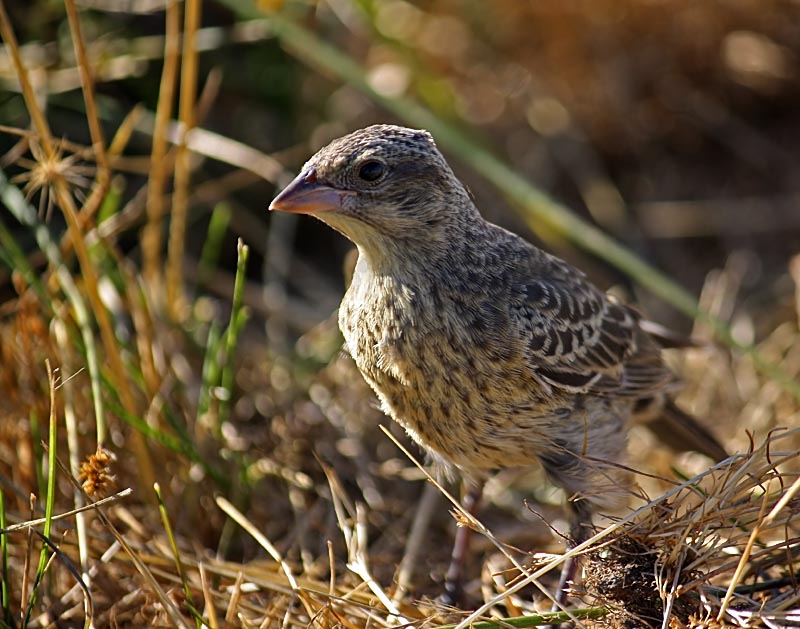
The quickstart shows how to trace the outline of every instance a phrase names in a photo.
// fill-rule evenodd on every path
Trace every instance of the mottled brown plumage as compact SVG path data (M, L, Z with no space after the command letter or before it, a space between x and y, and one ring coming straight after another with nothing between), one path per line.
M482 480L491 469L540 463L571 498L586 500L578 510L587 518L592 506L616 507L625 499L627 478L614 464L624 458L626 425L635 407L661 400L673 378L662 362L659 345L640 327L637 313L595 288L582 272L481 217L469 195L442 157L428 132L378 124L336 140L312 157L296 180L273 202L271 208L312 214L354 241L360 253L353 280L342 302L338 319L350 354L392 418L404 426L413 439L444 465L457 468L467 479Z

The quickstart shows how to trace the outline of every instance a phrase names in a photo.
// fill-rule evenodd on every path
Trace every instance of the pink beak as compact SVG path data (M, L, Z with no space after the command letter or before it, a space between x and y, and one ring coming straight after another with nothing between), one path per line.
M309 214L326 211L334 211L343 209L344 198L354 193L337 189L317 181L316 169L312 168L299 174L271 203L269 207L269 211L278 211L290 213Z

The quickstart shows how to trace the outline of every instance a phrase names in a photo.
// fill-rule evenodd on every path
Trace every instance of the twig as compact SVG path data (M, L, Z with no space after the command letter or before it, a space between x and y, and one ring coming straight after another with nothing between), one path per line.
M156 295L162 282L161 271L162 222L164 211L164 189L169 167L165 159L168 144L167 130L172 113L175 83L177 75L180 32L180 4L175 0L170 0L166 6L166 33L164 43L164 64L161 77L158 100L155 117L150 163L151 168L148 182L146 207L148 220L142 235L142 242L144 275Z
M86 116L92 140L93 153L98 166L94 189L82 209L81 220L83 224L87 224L100 206L109 188L111 174L95 99L94 83L85 45L80 26L80 22L74 0L64 0L81 80L82 89L86 110Z
M200 0L187 0L184 21L184 30L181 69L179 113L183 136L177 148L167 260L166 281L167 310L174 320L181 320L185 315L184 277L183 268L191 170L185 135L195 124L195 104L197 84L197 51L195 45L196 32L199 26L201 6Z

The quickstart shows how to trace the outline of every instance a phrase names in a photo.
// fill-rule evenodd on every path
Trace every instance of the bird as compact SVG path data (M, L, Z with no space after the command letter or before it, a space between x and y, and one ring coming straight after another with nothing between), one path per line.
M586 540L594 512L619 510L629 499L633 481L624 465L627 427L637 413L674 415L682 429L699 436L697 449L717 460L728 455L712 434L668 400L677 378L663 362L661 344L638 311L596 287L581 270L482 217L469 191L456 176L428 131L383 124L361 128L328 144L309 159L295 179L270 203L269 210L312 215L354 242L359 258L337 314L345 348L378 398L385 413L401 425L440 470L465 480L475 504L482 483L497 469L538 465L568 497L573 544ZM455 557L447 581L460 579ZM461 585L449 583L455 597Z

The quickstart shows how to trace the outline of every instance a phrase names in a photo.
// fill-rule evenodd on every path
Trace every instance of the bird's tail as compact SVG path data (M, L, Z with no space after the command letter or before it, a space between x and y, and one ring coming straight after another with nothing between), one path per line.
M680 452L687 451L695 451L705 455L718 462L727 458L729 454L712 433L694 417L683 411L671 400L666 400L658 416L646 425L666 446Z

